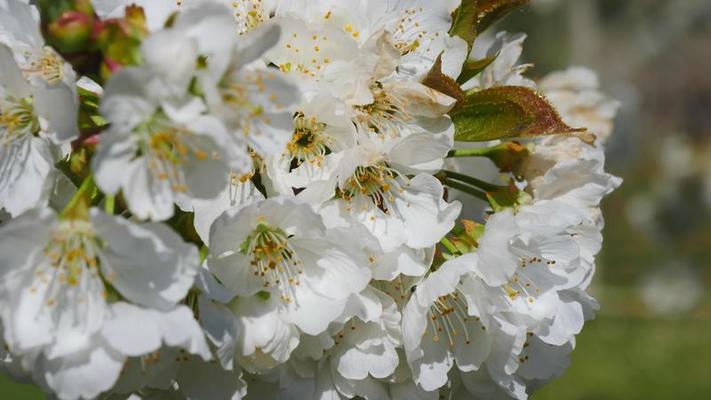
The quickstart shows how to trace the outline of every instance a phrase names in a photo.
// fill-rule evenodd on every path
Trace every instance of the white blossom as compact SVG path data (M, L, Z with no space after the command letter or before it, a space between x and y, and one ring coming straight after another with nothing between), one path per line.
M183 348L188 352L211 358L201 330L186 307L177 305L192 285L198 267L197 250L179 240L176 234L159 225L139 225L92 210L90 220L59 218L48 209L37 209L26 213L1 228L0 239L4 254L13 255L2 260L3 283L0 289L1 309L5 341L12 354L19 358L24 368L30 370L38 381L45 384L61 398L91 398L112 387L118 377L126 357L143 355L156 351L164 345Z

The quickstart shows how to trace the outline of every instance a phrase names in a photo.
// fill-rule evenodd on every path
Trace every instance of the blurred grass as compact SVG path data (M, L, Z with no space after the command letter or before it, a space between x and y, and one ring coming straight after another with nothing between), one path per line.
M564 399L578 400L691 399L709 398L711 391L711 380L709 374L708 361L711 356L711 321L686 319L673 321L612 317L601 317L589 323L578 338L577 347L572 357L572 366L561 378L544 387L532 397L533 400Z
M43 392L38 388L32 385L24 384L20 384L13 381L8 377L2 373L0 373L0 399L25 400L39 400L45 398Z

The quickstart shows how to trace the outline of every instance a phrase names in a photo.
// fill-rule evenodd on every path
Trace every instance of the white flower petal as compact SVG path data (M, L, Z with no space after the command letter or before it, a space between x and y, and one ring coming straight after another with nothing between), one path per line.
M133 224L122 218L108 215L93 208L91 215L97 233L106 240L106 246L102 252L102 271L114 287L125 297L139 304L164 310L170 309L185 296L192 285L199 268L199 257L197 249L192 245L186 243L173 231L163 225L155 224Z

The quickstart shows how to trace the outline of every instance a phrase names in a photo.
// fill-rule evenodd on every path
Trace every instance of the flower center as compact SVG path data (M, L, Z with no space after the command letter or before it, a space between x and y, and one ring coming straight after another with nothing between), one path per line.
M187 191L183 166L193 160L203 161L209 159L211 155L191 132L174 124L161 114L139 126L136 133L139 137L140 154L146 157L148 167L155 179L162 181L170 181L172 190L182 193Z
M268 11L264 9L263 0L241 0L232 2L233 14L238 26L238 34L242 35L256 28L271 18Z
M28 77L32 76L36 76L40 77L50 84L55 84L61 82L64 77L64 62L60 56L52 49L46 46L38 56L30 53L26 54L26 58L30 61L24 66L23 71Z
M434 342L439 342L444 335L450 347L454 347L456 338L463 334L465 344L471 344L469 329L480 329L485 330L484 326L478 323L480 318L469 316L467 312L467 306L463 296L457 289L455 292L445 296L440 296L432 305L427 315L429 321L428 330L431 329L431 337Z
M242 253L251 257L250 265L253 270L254 275L262 277L264 289L278 288L281 293L282 300L289 303L293 300L293 286L298 286L300 282L299 275L303 274L303 264L289 244L287 233L277 227L273 227L260 222L241 246Z
M535 256L530 258L521 257L520 262L520 267L516 273L514 273L509 281L503 288L510 300L514 301L523 295L526 299L529 304L535 303L535 298L541 294L542 290L536 283L534 277L539 273L535 272L529 273L530 268L539 268L542 266L553 267L557 262L553 260L546 260Z
M285 107L280 101L279 93L270 90L269 86L270 82L278 77L273 72L241 71L230 69L221 80L219 88L223 103L227 108L222 116L227 119L241 130L245 137L261 134L261 125L269 125L273 123L268 108L279 110Z
M5 145L11 145L14 141L26 136L36 134L40 129L39 121L35 114L32 99L28 98L18 99L10 98L0 99L0 144Z
M294 119L294 134L287 146L287 151L292 160L296 161L297 166L304 162L306 162L320 166L325 156L329 152L328 146L331 138L324 134L326 124L320 122L314 117L306 117L303 113L298 112Z
M395 42L395 47L400 51L402 56L415 51L423 45L423 41L431 43L434 38L440 35L437 31L433 35L424 30L420 22L421 18L417 14L422 14L425 10L421 7L416 8L409 8L404 10L404 14L400 19L396 28L393 34Z
M397 179L401 175L397 171L388 167L384 162L370 166L361 166L357 167L353 175L345 181L345 184L340 189L340 194L345 200L349 201L358 196L369 197L375 205L386 213L389 213L389 204L395 201L395 197L392 191L402 191L401 186Z
M406 100L388 93L384 90L382 85L376 82L371 89L374 97L373 103L367 105L355 107L355 111L354 122L360 131L384 137L388 135L394 138L400 138L401 124L412 120L414 118L405 111L406 107Z
M67 295L65 287L88 289L87 285L98 282L103 286L100 279L98 252L100 244L88 221L70 220L72 221L62 221L57 229L52 232L51 237L44 250L44 255L49 264L40 264L35 271L35 275L40 283L47 285L45 294L47 306L53 306ZM102 295L106 296L107 292L101 287ZM30 290L35 293L38 289L34 286Z

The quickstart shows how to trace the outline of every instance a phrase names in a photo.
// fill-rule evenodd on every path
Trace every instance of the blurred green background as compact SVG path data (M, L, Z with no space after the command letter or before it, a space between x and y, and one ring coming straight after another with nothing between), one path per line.
M711 399L711 296L708 292L711 284L711 73L711 0L533 0L531 6L509 17L497 29L529 34L524 47L524 61L536 64L530 74L539 77L572 64L587 66L597 71L604 91L623 103L607 150L609 171L626 179L622 187L604 201L605 241L592 291L602 305L596 320L589 322L579 337L570 368L561 378L532 395L533 400L564 399Z
M592 292L602 304L597 319L588 323L578 339L571 366L564 376L532 395L534 400L572 399L584 400L629 399L711 399L711 275L711 72L711 0L532 0L532 5L510 17L496 28L503 30L528 33L523 59L536 65L529 73L535 78L570 65L589 66L598 72L604 91L623 103L608 148L608 170L626 180L623 187L608 198L603 206L606 219L605 242ZM0 399L42 399L42 392L30 386L17 384L0 374Z

